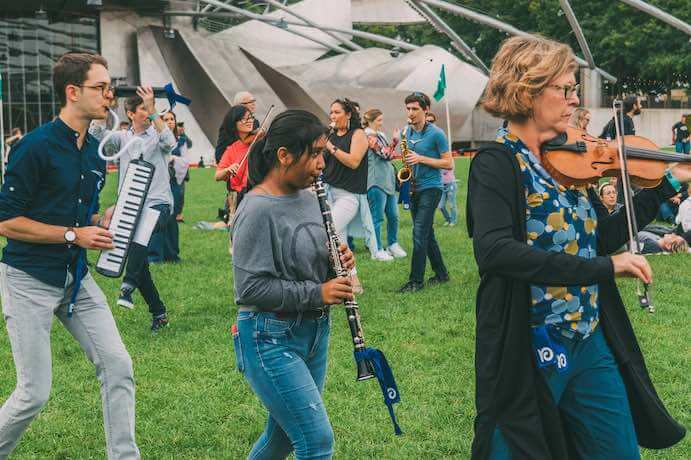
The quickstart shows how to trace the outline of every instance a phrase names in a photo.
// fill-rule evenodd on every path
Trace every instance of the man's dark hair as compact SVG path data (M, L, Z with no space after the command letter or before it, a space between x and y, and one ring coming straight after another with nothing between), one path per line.
M87 75L92 65L97 64L108 68L107 61L101 55L89 53L75 52L70 52L61 56L57 61L53 67L53 86L58 98L61 107L66 106L66 96L65 89L69 85L81 86L87 78Z
M625 98L623 104L623 109L625 114L631 112L638 101L638 97L634 95L630 95Z
M134 95L129 97L125 100L124 107L127 113L128 112L136 112L138 106L142 104L143 104L143 99L138 95Z
M405 99L405 103L406 105L410 103L418 102L418 103L423 110L425 110L429 108L431 104L430 98L425 94L421 92L415 92L408 95Z

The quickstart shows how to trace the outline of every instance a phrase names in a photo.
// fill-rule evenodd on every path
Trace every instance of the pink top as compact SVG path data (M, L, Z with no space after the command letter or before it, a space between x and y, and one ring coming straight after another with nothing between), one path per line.
M447 184L452 183L455 181L455 177L454 168L453 168L449 170L443 169L442 171L442 175L441 180L442 178L442 184Z

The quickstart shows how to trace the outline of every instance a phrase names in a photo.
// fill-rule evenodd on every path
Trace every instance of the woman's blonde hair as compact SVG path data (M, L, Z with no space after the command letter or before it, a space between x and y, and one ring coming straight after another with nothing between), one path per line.
M365 127L369 127L379 116L383 114L384 113L380 110L375 108L374 108L367 110L363 115L363 119L364 121L363 126Z
M567 45L538 36L521 36L510 38L504 41L493 60L488 82L485 91L482 104L486 111L495 116L506 120L520 122L530 118L533 113L533 100L556 78L568 72L575 72L578 68L572 49Z
M571 116L569 122L570 125L577 128L581 128L582 122L585 116L591 112L587 109L582 107L577 107L574 111Z

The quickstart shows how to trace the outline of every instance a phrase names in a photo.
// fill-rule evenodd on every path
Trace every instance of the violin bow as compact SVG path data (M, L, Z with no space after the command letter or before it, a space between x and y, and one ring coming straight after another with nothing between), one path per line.
M257 131L262 131L265 127L269 119L269 118L275 107L273 103L269 108L265 117ZM255 136L248 149L246 153L241 160L238 167L238 172L246 160L254 144L259 136Z
M628 170L628 166L626 160L626 149L624 137L624 118L623 101L616 98L613 102L613 108L619 160L621 165L621 177L624 199L629 237L629 249L632 254L641 254L641 246L638 234L638 229L633 200L633 191ZM652 289L650 283L643 283L639 280L636 281L636 290L639 301L640 307L646 309L652 314L655 310L652 300Z

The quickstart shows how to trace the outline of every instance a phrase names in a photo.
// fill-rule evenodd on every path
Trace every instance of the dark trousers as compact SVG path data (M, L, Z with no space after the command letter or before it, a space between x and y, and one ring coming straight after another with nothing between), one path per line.
M133 242L130 247L127 264L123 281L123 284L134 288L138 288L142 296L149 307L149 310L154 317L165 313L166 309L160 297L153 280L149 269L148 250L146 246L140 245ZM158 210L160 214L151 239L154 240L154 236L164 233L170 213L170 206L162 204L153 206L150 208Z
M176 216L182 212L183 197L184 189L183 185L178 185L176 181L171 181L171 190L174 202L173 211L169 216L166 226L163 256L163 261L168 262L176 262L180 260L179 253L179 227Z
M424 279L426 259L429 258L432 269L437 276L447 276L448 273L443 261L440 249L433 230L434 214L440 201L442 190L435 188L416 191L411 195L411 213L413 221L413 255L412 253L410 280L415 282L422 283Z

